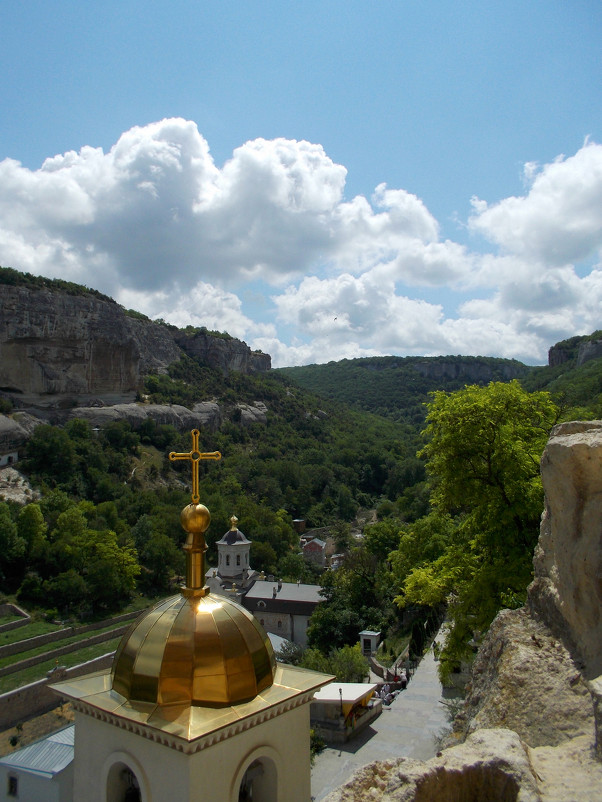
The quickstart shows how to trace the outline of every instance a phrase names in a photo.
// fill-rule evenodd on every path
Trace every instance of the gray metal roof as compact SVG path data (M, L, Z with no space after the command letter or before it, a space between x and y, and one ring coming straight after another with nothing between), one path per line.
M317 585L290 583L283 582L280 586L277 581L258 580L246 594L246 599L267 600L277 599L281 601L308 602L316 604L320 602L324 601L324 597L320 595L321 587ZM274 587L277 590L275 598L273 594Z
M237 530L230 530L224 534L224 535L218 542L217 540L217 545L229 545L250 544L250 541L246 537L240 530L236 529Z
M75 726L71 725L43 739L10 754L0 758L0 765L9 767L36 775L51 778L62 771L72 762L74 755L74 736Z

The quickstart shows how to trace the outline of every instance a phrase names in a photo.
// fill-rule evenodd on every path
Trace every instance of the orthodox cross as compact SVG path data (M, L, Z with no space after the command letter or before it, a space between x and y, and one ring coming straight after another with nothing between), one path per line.
M204 453L199 450L199 436L200 432L197 428L191 431L192 437L192 451L184 453L170 452L169 457L170 461L185 460L189 460L192 464L192 500L194 504L198 503L200 499L199 492L199 462L202 460L221 460L221 454L219 451Z

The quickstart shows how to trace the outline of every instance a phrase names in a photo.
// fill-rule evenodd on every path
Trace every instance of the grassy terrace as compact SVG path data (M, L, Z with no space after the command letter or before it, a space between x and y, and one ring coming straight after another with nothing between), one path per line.
M65 638L53 644L46 644L8 657L0 658L0 668L4 667L28 658L47 653L53 649L58 648L84 640L90 637L109 632L120 627L124 626L124 622L117 624L113 624L105 628Z
M0 694L45 678L48 672L58 665L70 668L116 650L122 636L110 637L110 631L132 622L112 623L103 628L78 635L73 635L49 644L22 652L0 660L0 668L30 657L47 653L62 646L82 641L89 637L104 633L108 633L108 639L96 645L83 647L58 658L51 658L27 669L21 670L0 678ZM43 620L32 620L22 627L0 634L0 645L21 641L40 635L66 628L60 624L51 623ZM161 598L151 598L141 595L135 597L132 601L122 612L140 612L158 602ZM0 623L5 623L19 617L11 616L0 616Z
M44 621L31 621L25 625L16 629L0 633L0 646L24 640L43 634L55 631L64 628L60 625L51 623Z
M83 648L72 653L61 656L58 660L51 659L25 670L0 678L0 694L47 677L47 673L58 665L70 668L115 650L120 642L120 636L99 644Z

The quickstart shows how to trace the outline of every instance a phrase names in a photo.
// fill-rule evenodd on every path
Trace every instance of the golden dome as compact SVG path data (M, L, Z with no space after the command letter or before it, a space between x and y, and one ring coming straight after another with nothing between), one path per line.
M265 632L251 614L231 599L219 596L186 597L179 595L162 601L135 622L122 639L114 660L112 672L112 688L129 700L159 704L179 704L225 706L249 700L272 685L276 666L273 650Z
M186 555L186 583L180 594L158 603L135 622L124 635L114 658L111 679L111 688L132 702L145 702L163 705L227 706L252 699L273 684L276 667L275 657L268 636L251 614L231 599L219 595L210 598L205 582L204 555L206 548L204 534L210 523L211 517L208 509L198 501L198 460L202 458L220 458L219 452L201 454L198 450L198 430L193 430L193 451L188 454L170 453L170 459L190 459L193 466L193 486L192 503L182 510L181 523L187 534L184 550Z

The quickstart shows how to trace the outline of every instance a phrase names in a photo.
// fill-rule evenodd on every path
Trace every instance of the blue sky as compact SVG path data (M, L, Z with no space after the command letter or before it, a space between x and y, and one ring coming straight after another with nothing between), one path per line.
M602 5L598 2L353 2L107 2L97 5L58 1L3 3L3 29L0 144L0 263L34 273L68 278L105 291L125 306L174 322L224 330L271 354L275 366L377 354L487 354L544 363L548 347L559 339L600 328L602 224Z

